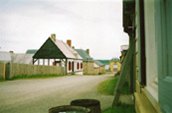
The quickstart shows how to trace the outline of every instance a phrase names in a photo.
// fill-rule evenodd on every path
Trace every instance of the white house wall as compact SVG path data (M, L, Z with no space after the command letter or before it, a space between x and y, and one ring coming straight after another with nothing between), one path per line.
M72 73L72 62L74 62L74 72L82 72L83 71L83 67L81 70L81 63L83 63L83 61L82 60L78 60L68 59L67 62L67 73ZM49 59L49 65L48 64L48 59L39 59L33 64L36 65L43 65L47 66L53 66L54 59ZM65 62L62 62L61 66L63 66L61 67L65 67ZM71 70L69 70L69 62L71 62ZM79 69L77 69L77 63L79 63ZM60 65L57 64L56 66L60 66ZM57 59L56 61L58 61Z
M158 85L157 81L158 80L157 65L157 54L155 42L156 42L155 37L155 14L154 1L152 0L143 2L145 3L145 37L146 53L146 71L147 79L146 77L147 83L147 89L154 98L158 101L158 88L157 83Z
M39 59L33 64L36 65L43 65L47 66L53 66L54 59L49 59L49 65L48 64L48 59Z
M83 63L82 60L74 60L70 59L70 61L68 58L67 65L67 73L72 73L72 62L74 62L74 72L79 72L83 71L83 67L81 70L80 66L82 62ZM71 70L69 70L69 62L71 62ZM77 63L79 63L79 69L77 69ZM82 64L82 65L83 65L84 64Z

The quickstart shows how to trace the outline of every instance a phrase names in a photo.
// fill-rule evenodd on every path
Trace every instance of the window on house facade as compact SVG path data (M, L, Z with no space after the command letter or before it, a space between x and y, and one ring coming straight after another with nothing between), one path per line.
M80 63L80 67L82 70L83 66L83 63Z
M68 67L69 72L71 69L71 62L69 60Z
M79 69L79 63L77 63L77 69Z

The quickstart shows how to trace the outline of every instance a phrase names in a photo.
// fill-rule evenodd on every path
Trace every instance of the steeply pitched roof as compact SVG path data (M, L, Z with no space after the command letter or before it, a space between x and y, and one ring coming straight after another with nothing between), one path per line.
M46 41L41 47L35 54L33 57L34 58L55 58L59 59L66 58L78 59L82 59L80 55L73 49L67 45L67 44L60 40L56 40L54 41L50 38L49 37Z
M0 61L7 62L11 61L11 53L7 52L0 52Z
M84 60L93 60L93 58L90 58L92 57L88 54L87 53L85 50L81 49L75 49L78 53L83 59Z
M67 44L60 40L57 40L54 42L56 45L67 58L77 58L81 59L80 55L73 49L67 45Z

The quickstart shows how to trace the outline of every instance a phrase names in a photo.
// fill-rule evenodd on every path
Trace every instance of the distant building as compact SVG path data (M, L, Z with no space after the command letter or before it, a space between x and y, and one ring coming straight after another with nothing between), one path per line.
M11 53L9 52L4 52L0 51L0 62L11 62L12 58L11 57Z
M104 74L105 72L105 65L98 60L94 60L95 64L94 62L94 67L99 69L98 75L99 74Z
M5 62L15 63L22 64L32 64L32 58L33 54L29 54L19 53L15 53L11 51L9 52L0 52L0 61Z
M110 69L110 60L97 60L100 62L103 64L104 64L106 72L107 71L111 70Z
M81 49L76 49L76 50L80 55L83 59L83 74L86 75L96 75L105 73L105 69L103 64L100 62L96 60L92 60L94 59L90 56L90 50L89 49L85 50Z
M110 64L110 72L114 72L112 73L116 72L114 73L120 72L121 68L121 64L120 60L116 58L117 59L111 59Z

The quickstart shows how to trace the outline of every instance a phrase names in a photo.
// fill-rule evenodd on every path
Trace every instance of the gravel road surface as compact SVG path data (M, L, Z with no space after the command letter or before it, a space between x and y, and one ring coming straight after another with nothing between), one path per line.
M108 96L102 95L97 93L97 85L101 82L112 77L113 76L107 75L91 76L75 75L73 76L69 76L53 78L35 79L26 79L0 82L0 113L48 113L48 109L55 106L63 105L67 105L69 104L71 100L78 99L86 98L97 99L101 102L101 108L104 109L111 105L113 100L113 96Z

